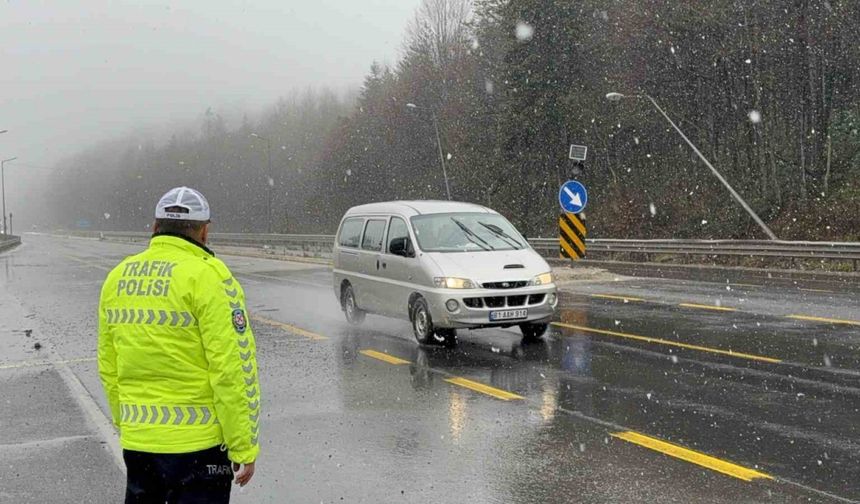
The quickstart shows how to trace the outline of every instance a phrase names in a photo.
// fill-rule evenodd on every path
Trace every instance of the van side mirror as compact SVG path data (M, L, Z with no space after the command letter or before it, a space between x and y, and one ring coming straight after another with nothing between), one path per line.
M414 257L414 249L408 237L399 237L391 240L389 248L389 252L394 255L397 255L403 257Z

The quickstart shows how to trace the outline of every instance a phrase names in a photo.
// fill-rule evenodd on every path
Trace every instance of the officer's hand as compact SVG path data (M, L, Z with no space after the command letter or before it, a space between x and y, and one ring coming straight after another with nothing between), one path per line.
M233 469L235 476L235 483L243 487L250 482L255 472L255 462L253 462L242 465L237 463L233 463Z

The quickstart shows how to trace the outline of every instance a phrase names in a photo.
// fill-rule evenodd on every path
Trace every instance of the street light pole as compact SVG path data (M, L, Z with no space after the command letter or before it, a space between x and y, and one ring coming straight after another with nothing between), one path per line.
M658 111L670 124L683 139L693 150L731 194L734 198L745 210L772 241L779 239L768 226L763 221L747 203L733 188L717 169L708 161L700 151L649 94L638 94L631 97L648 99ZM615 92L606 93L606 99L610 101L619 101L628 96Z
M267 225L268 233L272 233L273 226L272 217L272 194L274 182L272 171L271 142L268 137L263 137L255 133L250 133L250 137L265 141L267 146L267 168L268 172L267 179Z
M413 103L407 103L406 106L410 108L417 109L428 110L430 111L433 123L438 151L445 184L447 198L450 202L451 198L452 200L443 151L441 145L440 137L437 118L434 110L424 107L420 107Z
M6 219L5 194L5 163L13 161L17 159L17 157L13 157L0 161L0 191L2 191L2 206L3 220L2 218L3 226L3 235L7 234Z

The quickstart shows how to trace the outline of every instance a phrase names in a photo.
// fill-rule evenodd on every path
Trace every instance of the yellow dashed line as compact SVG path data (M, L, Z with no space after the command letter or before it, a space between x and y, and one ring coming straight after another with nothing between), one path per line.
M656 338L624 333L579 326L557 322L553 322L554 326L572 329L599 334L612 336L644 342L700 351L740 358L771 363L779 363L783 361L778 359L757 355L712 348Z
M616 300L626 302L630 301L637 302L643 302L645 299L634 297L603 294L591 294L590 297L604 299Z
M631 431L616 433L612 433L611 436L664 454L730 476L749 482L755 479L774 479L770 475L723 460L651 437Z
M389 364L398 365L410 364L410 361L406 360L381 352L373 350L361 350L359 353L363 355L389 363Z
M444 380L447 382L456 385L478 392L503 400L507 401L520 399L524 399L523 397L513 393L460 377L450 378Z
M701 309L717 311L730 312L734 312L738 310L734 308L713 305L709 305L689 303L680 303L679 306L687 308Z
M313 332L302 329L293 325L262 317L258 315L253 315L250 319L268 325L280 328L292 334L310 339L311 340L324 340L328 339L327 337Z
M797 314L796 314L786 316L789 318L799 320L821 322L837 324L851 325L860 326L860 321L840 319L836 319L821 317L801 315Z

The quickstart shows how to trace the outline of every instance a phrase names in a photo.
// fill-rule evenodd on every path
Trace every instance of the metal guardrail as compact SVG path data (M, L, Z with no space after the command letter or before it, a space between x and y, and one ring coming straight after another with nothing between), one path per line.
M16 235L0 235L0 252L10 249L18 245L20 245L21 241L20 237Z
M626 255L642 256L648 262L654 255L673 256L699 256L712 258L729 256L759 258L842 261L851 262L856 272L860 260L860 242L825 242L746 240L646 240L590 239L586 241L589 258L595 255L605 256ZM210 242L214 245L248 246L275 249L283 249L284 253L299 252L304 256L329 257L334 241L334 235L258 234L242 233L211 233ZM145 232L110 232L76 231L71 233L79 236L100 237L132 241L146 241L151 235ZM558 238L533 238L528 241L536 251L549 258L557 258L559 253Z
M610 253L684 255L761 257L800 259L818 259L852 261L860 261L860 243L854 242L771 241L767 240L631 240L598 239L586 241L588 253ZM528 240L535 249L545 251L556 251L558 247L558 239L539 239Z

